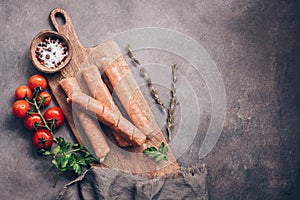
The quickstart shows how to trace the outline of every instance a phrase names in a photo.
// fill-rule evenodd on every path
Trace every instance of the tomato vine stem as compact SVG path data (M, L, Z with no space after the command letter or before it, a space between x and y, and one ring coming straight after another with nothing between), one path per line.
M49 127L47 122L43 116L40 109L40 105L39 107L36 100L36 97L33 98L33 103L37 112L37 113L41 118L43 122L43 127L44 127L50 132L53 137L54 139L55 137L51 128Z

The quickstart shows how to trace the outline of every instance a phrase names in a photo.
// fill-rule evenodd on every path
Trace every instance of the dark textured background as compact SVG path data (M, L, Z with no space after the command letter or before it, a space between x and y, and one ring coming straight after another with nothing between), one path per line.
M173 29L188 35L204 46L217 65L225 84L227 99L227 113L225 125L221 137L212 152L203 160L209 168L208 188L211 199L297 199L300 195L299 181L300 165L299 117L300 43L300 2L296 0L277 1L267 0L247 0L163 1L66 1L0 1L0 20L1 29L0 36L1 52L0 56L1 84L2 93L1 97L0 172L0 199L54 199L65 184L74 178L71 173L62 177L56 188L52 188L54 172L47 171L49 161L40 156L32 146L30 133L23 128L22 120L15 119L10 112L14 98L13 94L16 87L27 82L30 75L36 73L29 58L29 48L31 40L40 31L50 29L48 17L50 11L56 7L63 7L70 15L78 35L83 44L87 46L94 46L113 35L129 29L152 26ZM199 146L197 140L180 160L181 165L187 166L196 163ZM71 138L69 128L65 124L56 134Z

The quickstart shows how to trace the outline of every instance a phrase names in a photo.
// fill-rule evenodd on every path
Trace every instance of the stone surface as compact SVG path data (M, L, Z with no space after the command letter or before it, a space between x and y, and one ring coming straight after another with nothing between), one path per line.
M296 199L299 195L300 148L299 133L299 108L300 44L300 4L299 0L274 1L242 0L170 1L88 1L7 1L1 0L0 5L0 42L2 50L0 54L1 88L3 92L1 96L0 137L0 189L1 199L54 199L65 184L74 179L74 175L68 174L62 176L56 187L52 188L54 172L48 171L49 161L38 154L31 144L31 133L23 129L23 121L16 118L11 114L11 106L14 100L14 91L17 86L26 83L29 76L37 72L32 66L29 56L29 46L34 36L42 30L51 29L48 17L50 11L56 7L63 7L70 15L77 33L82 43L87 46L94 46L118 33L134 28L151 27L167 28L178 31L192 38L205 48L217 65L225 85L227 104L227 114L222 134L213 150L201 161L206 162L209 170L208 187L211 199ZM190 148L179 160L181 165L188 166L198 162L198 151L203 137L200 133ZM140 57L150 62L153 56L156 62L173 64L172 57L162 55L157 57L141 52ZM73 139L68 128L66 124L56 133L69 139ZM207 119L200 123L206 128L209 120L209 109L207 110ZM203 81L195 80L194 86L203 84ZM197 94L207 94L197 90Z

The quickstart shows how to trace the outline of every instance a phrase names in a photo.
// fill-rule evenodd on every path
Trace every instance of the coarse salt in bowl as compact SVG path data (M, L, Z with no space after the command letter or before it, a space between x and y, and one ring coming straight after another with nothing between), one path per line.
M72 56L72 52L71 45L68 39L64 36L53 31L43 31L36 35L31 44L30 51L30 55L33 63L36 68L40 71L46 73L54 73L60 70L66 66L69 62Z

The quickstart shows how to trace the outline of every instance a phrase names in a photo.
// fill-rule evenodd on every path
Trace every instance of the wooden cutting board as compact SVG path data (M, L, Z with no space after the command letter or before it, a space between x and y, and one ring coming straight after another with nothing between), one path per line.
M93 57L97 57L97 60L103 60L103 62L114 62L115 57L112 55L111 50L116 48L117 45L114 41L110 40L91 48L87 48L81 44L75 32L70 18L66 11L60 8L57 8L50 12L50 19L58 34L62 35L70 41L71 45L70 51L72 51L72 57L66 67L55 73L46 75L48 79L50 88L57 102L64 112L67 121L77 141L81 144L83 144L83 139L74 123L74 120L71 106L66 101L66 97L58 82L64 78L73 77L77 77L83 64L88 56L92 53ZM162 175L177 171L179 166L170 148L167 157L168 161L161 161L157 163L150 158L142 154L143 148L153 146L158 147L162 142L167 143L161 129L155 136L147 140L146 145L143 147L126 150L120 148L110 143L111 150L103 163L98 165L100 167L117 169L128 172L138 174L146 174L151 176ZM62 16L64 19L64 24L59 24L56 19L58 15ZM155 118L153 123L156 123Z

